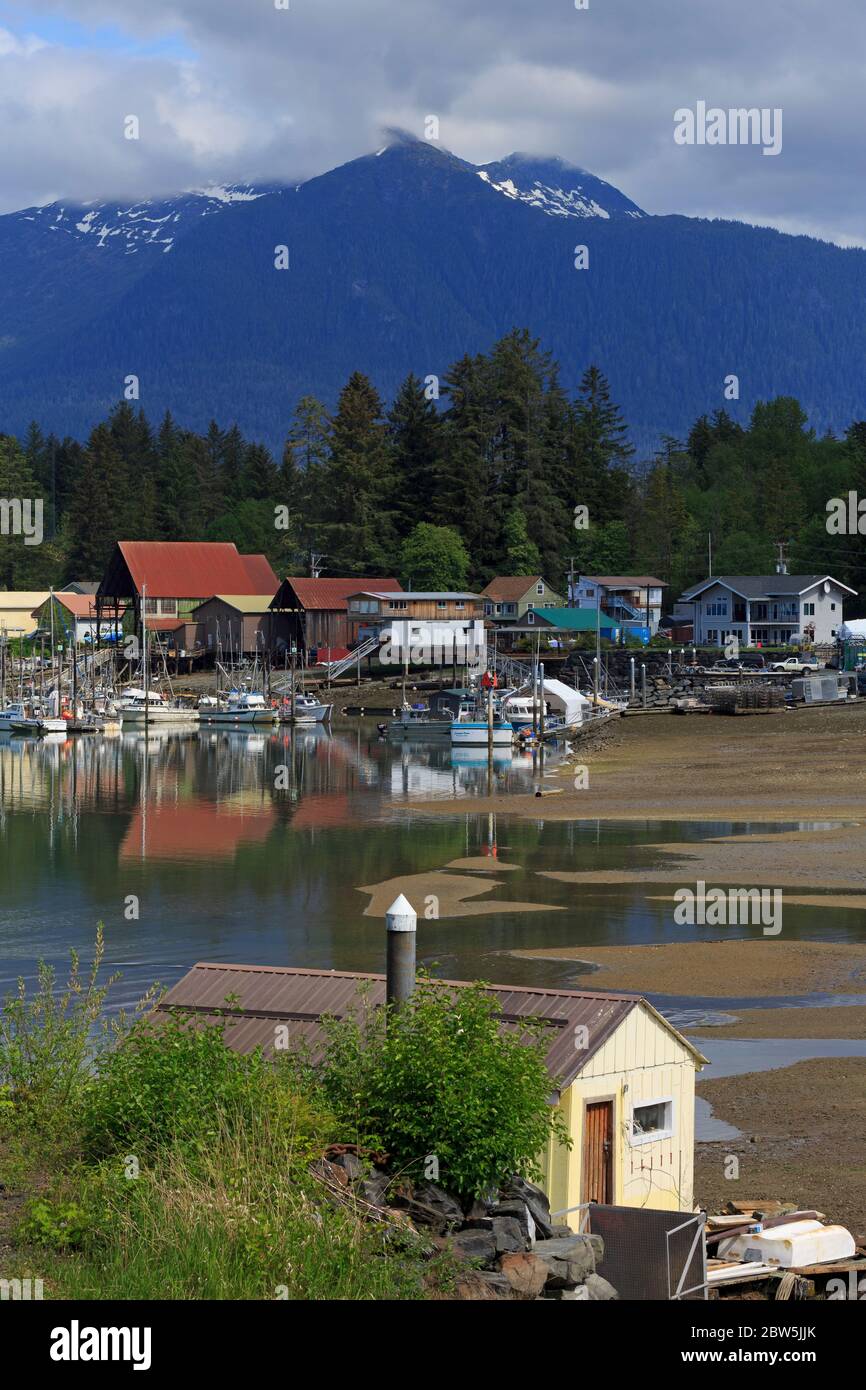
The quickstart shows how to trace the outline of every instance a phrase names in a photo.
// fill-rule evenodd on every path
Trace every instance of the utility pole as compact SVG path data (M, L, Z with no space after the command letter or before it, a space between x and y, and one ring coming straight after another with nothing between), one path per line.
M708 532L708 577L712 578L713 574L712 555L712 536L711 532Z

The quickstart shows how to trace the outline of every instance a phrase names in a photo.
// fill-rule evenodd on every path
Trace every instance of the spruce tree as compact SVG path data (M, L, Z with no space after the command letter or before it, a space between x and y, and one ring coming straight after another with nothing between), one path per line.
M388 435L393 454L396 492L396 513L401 532L406 535L418 522L429 522L441 450L441 423L435 404L426 397L424 385L413 373L403 381L388 415Z

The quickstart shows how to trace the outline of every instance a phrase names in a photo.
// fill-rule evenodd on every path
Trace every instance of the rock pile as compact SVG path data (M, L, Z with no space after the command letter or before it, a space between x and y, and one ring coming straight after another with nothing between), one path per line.
M452 1257L458 1270L451 1296L458 1299L607 1301L618 1298L616 1290L595 1271L605 1252L601 1236L575 1234L568 1225L552 1221L548 1199L538 1186L517 1176L486 1201L462 1202L432 1181L414 1181L374 1163L363 1162L352 1146L335 1146L312 1165L314 1174L333 1192L354 1199L366 1217L390 1226L398 1233L414 1232L424 1239L423 1247L430 1256L444 1252Z

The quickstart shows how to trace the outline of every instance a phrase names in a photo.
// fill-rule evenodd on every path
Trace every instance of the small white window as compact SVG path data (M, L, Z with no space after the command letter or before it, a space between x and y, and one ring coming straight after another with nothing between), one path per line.
M534 613L530 608L527 613L527 620L528 624L534 624Z
M658 1141L670 1137L673 1132L673 1102L670 1097L633 1106L632 1112L631 1143L635 1145Z
M536 588L536 593L540 596L544 594L544 585L543 581L538 581Z

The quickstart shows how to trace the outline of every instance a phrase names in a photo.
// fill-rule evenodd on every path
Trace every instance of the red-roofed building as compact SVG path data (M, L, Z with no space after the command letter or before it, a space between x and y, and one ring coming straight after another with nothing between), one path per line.
M193 607L217 594L256 595L276 593L278 581L265 555L241 555L233 543L203 542L119 541L116 546L98 590L96 598L99 606L115 604L128 599L134 607L136 628L140 622L142 598L149 618L160 620L172 618L175 625L190 617Z
M402 592L402 586L396 578L362 577L324 578L288 577L280 586L271 604L271 611L279 616L278 631L288 644L297 646L299 653L322 647L349 647L351 638L348 617L348 598L362 590L370 589L379 592Z

